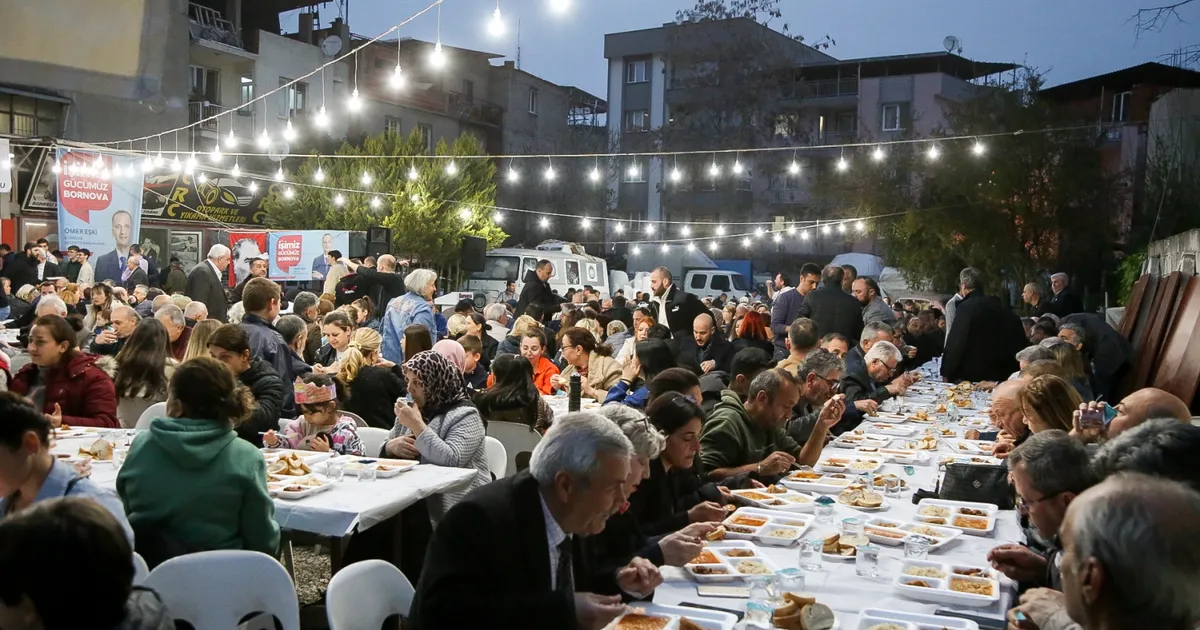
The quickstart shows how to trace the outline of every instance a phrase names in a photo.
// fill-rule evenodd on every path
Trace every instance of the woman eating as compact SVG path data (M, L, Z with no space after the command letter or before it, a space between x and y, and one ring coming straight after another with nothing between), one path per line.
M99 357L83 353L78 349L76 331L65 319L56 315L46 315L36 319L30 331L27 350L30 356L30 363L21 368L12 378L9 384L9 390L30 398L36 408L41 409L54 428L64 425L119 428L116 393L112 379L95 364Z
M293 386L296 403L302 416L289 422L282 435L273 430L268 430L263 437L264 446L274 448L281 448L360 456L364 454L362 442L358 435L355 420L338 413L338 387L335 379L326 374L310 373L296 380Z
M560 375L552 379L555 390L568 389L571 376L577 373L581 376L581 390L583 396L597 400L602 400L610 389L621 379L622 369L611 356L611 347L598 343L594 334L579 326L565 329L562 334L562 354L567 365Z
M379 353L382 339L379 333L369 328L358 328L354 332L342 360L339 364L338 379L346 385L349 395L343 406L346 411L357 414L371 427L391 429L394 424L393 401L406 395L407 391L401 368L383 360Z
M142 414L152 405L166 400L168 385L178 363L170 354L169 336L165 327L159 320L151 318L139 321L115 358L103 357L96 364L102 368L110 366L114 375L114 385L118 398L118 417L123 427L134 428Z
M188 341L188 345L182 363L197 357L209 357L208 348L208 341L216 330L222 325L218 320L206 319L197 322L192 328L192 332Z
M235 424L238 436L257 446L262 446L262 435L269 430L278 428L286 395L283 382L270 364L259 358L252 358L247 333L239 324L224 324L210 338L208 348L211 357L225 364L236 378L250 390L255 404L245 420Z
M355 327L349 315L343 311L333 311L322 319L321 329L326 342L317 352L313 367L315 371L330 373L337 373L338 365L349 345L350 337Z
M756 311L749 311L743 318L737 330L737 338L732 341L732 354L736 354L746 348L759 348L771 355L774 350L773 345L768 336L768 328L764 316Z
M460 370L435 351L425 351L410 357L403 367L412 401L411 405L399 399L395 405L396 423L384 447L384 456L418 460L422 463L461 468L475 468L477 473L468 487L456 492L433 495L428 500L431 519L436 523L449 508L471 490L491 481L484 445L485 429L479 411L470 403Z
M1021 389L1018 399L1025 423L1033 433L1054 429L1070 432L1073 427L1073 413L1084 402L1073 386L1065 379L1051 375L1043 375L1033 379Z
M166 417L154 419L149 429L135 437L115 484L137 536L137 547L151 566L180 553L222 549L245 549L275 555L281 531L274 517L274 503L268 494L265 459L255 446L239 439L233 427L248 417L255 401L249 391L217 360L200 357L181 364L170 382Z
M546 338L541 328L530 328L523 335L520 342L520 355L527 359L533 367L534 373L534 383L539 392L548 395L552 393L551 378L559 374L558 368L544 354L546 343ZM491 387L494 382L494 376L489 376L487 387Z
M620 380L609 390L604 400L604 404L618 402L639 409L645 408L649 393L647 385L658 374L675 366L675 357L669 345L661 339L649 339L637 343L635 356L624 365Z
M521 355L499 355L492 365L493 385L475 395L474 402L485 421L511 422L530 426L542 434L553 423L553 411L542 397L534 384L532 365Z

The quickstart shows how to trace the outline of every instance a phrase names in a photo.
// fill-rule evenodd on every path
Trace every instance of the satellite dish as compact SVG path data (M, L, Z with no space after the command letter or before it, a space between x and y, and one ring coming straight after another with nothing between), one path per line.
M334 57L339 53L342 47L342 39L336 35L331 35L322 40L321 45L320 45L323 52L327 57Z
M961 41L956 36L947 36L943 41L943 46L948 53L962 53Z
M290 145L287 141L281 140L273 140L268 147L268 158L272 161L277 163L282 161L288 154L290 150Z

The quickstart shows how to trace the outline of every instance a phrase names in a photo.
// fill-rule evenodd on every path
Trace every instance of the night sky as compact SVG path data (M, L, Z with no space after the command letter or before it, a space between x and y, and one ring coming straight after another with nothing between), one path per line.
M1138 8L1167 3L1163 0L907 0L782 0L783 19L772 24L778 28L785 22L811 42L829 34L838 44L827 52L838 58L847 58L943 51L942 41L949 34L961 39L964 56L975 60L1026 63L1045 73L1048 86L1151 61L1178 48L1200 42L1200 0L1179 9L1187 24L1173 22L1160 32L1143 33L1138 41L1130 18ZM508 32L501 38L490 37L486 27L496 0L444 0L442 16L442 43L516 57L517 18L521 21L522 68L556 83L581 87L603 98L606 94L606 62L603 56L604 34L651 28L673 20L676 9L693 6L693 0L565 0L571 7L561 15L549 9L553 0L500 0ZM428 5L432 0L350 0L350 29L360 35L373 36ZM437 37L437 18L432 11L403 29L402 35L432 41ZM324 22L336 16L335 4L327 4L321 14ZM294 29L295 18L284 20L285 29Z

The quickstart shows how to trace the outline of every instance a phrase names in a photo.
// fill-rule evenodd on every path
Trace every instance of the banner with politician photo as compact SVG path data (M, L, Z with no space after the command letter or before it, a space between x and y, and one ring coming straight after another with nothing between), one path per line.
M274 280L290 280L297 281L324 280L330 266L327 256L333 250L345 255L349 250L349 231L333 231L311 230L308 231L273 231L269 233L270 266L269 277Z
M133 157L59 148L56 153L59 170L57 175L58 241L62 249L72 245L91 251L96 283L109 279L120 283L129 255L130 246L139 239L143 174L140 163Z
M252 262L267 252L268 233L264 231L249 232L229 231L229 244L232 254L231 273L227 273L228 283L231 288L248 278L251 274Z

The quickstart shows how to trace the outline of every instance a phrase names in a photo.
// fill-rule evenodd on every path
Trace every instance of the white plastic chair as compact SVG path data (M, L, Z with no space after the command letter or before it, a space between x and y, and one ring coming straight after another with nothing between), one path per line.
M347 417L355 421L357 427L367 427L369 426L364 419L360 416L354 413L345 411L339 411L338 413L343 416Z
M363 443L364 449L364 454L369 457L378 457L389 436L389 431L381 428L373 427L363 427L357 429L358 436Z
M159 402L151 405L143 412L136 422L135 429L139 431L148 430L152 421L157 418L166 416L166 402Z
M512 476L518 473L516 462L517 456L522 453L531 453L540 441L542 436L530 426L518 423L495 421L489 421L487 429L487 435L499 441L505 448L507 463L505 467L506 476Z
M227 630L238 627L242 619L255 613L274 615L285 630L300 630L299 605L293 581L283 566L271 556L259 552L240 550L217 550L190 554L170 559L155 568L145 581L145 586L158 592L173 619L187 622L196 630Z
M142 556L135 551L133 554L133 563L135 572L133 580L133 585L143 585L149 573L148 565Z
M286 433L287 428L291 421L291 419L280 418L278 422L278 433L282 434Z
M504 478L508 466L507 453L503 444L495 438L488 436L485 439L485 450L490 471L496 479Z
M400 570L386 561L373 559L358 562L345 567L332 577L326 593L326 611L330 630L378 630L390 615L408 616L415 590L413 586Z

